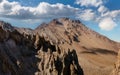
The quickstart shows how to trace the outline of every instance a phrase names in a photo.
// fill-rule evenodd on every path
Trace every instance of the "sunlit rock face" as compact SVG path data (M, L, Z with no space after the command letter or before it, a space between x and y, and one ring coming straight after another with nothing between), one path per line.
M120 75L120 48L119 50L116 63L115 63L113 71L110 75Z
M49 39L53 44L57 44L58 45L62 48L66 50L69 48L70 50L74 49L76 52L77 53L79 62L83 70L85 75L108 75L113 70L113 66L116 60L117 53L120 46L120 44L116 42L111 40L105 36L102 35L87 27L78 20L74 20L67 18L61 18L59 19L55 19L51 21L48 23L44 23L36 28L33 32L41 36L43 36Z
M0 71L0 75L83 75L83 71L85 75L109 75L114 68L114 64L117 58L116 58L120 44L116 42L111 40L105 36L102 35L96 32L82 24L79 20L74 20L67 18L61 18L59 19L55 19L51 21L48 23L44 23L39 26L35 29L34 30L26 28L20 28L14 27L9 24L2 21L0 21Z
M2 21L1 23L0 21L0 75L83 75L83 71L79 64L77 55L75 50L73 49L64 49L58 45L56 44L55 44L47 38L43 36L41 36L36 33L32 34L33 33L28 34L23 32L17 31L21 29L17 29L13 27L9 24ZM29 29L28 33L30 31Z

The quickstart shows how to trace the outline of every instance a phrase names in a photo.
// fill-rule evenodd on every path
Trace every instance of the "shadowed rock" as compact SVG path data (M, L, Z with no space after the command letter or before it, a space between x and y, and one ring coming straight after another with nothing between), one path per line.
M16 30L13 31L8 28L7 31L4 28L0 27L0 35L3 35L1 36L0 37L0 75L83 75L83 71L80 66L78 62L78 60L77 55L75 50L65 50L58 46L59 45L54 45L51 41L44 37L37 35L39 34L32 35L22 34L20 33Z
M120 46L120 44L114 41L113 41L106 37L92 30L84 25L78 20L74 20L67 18L61 18L59 19L55 19L51 21L48 23L44 23L33 30L31 30L33 29L12 27L9 23L6 23L2 21L0 23L0 71L0 75L47 75L75 75L82 75L83 73L82 69L84 70L84 74L87 75L106 75L110 73L112 71L114 62L116 59L117 52ZM78 59L79 59L79 64L80 62L81 68L78 63ZM78 56L78 58L77 59L77 54Z

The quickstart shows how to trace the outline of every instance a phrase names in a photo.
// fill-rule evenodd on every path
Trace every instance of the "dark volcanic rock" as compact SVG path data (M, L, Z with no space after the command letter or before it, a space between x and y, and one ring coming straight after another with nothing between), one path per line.
M40 36L37 34L32 35L23 33L23 34L18 32L15 28L11 26L6 23L2 22L0 22L0 75L83 75L83 71L80 66L78 62L78 58L75 50L66 49L68 50L63 49L57 45L54 45L51 41L44 37ZM7 24L8 25L4 28L2 27Z

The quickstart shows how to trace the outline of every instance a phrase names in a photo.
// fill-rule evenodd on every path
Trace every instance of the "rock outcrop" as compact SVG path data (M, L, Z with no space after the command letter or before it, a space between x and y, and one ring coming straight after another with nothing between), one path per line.
M96 32L82 24L79 20L72 20L68 18L62 18L58 19L55 19L48 23L44 23L39 26L35 29L34 30L26 28L21 28L13 27L8 23L6 23L2 21L0 21L0 75L51 75L83 75L83 71L84 71L84 75L108 75L113 69L113 64L115 63L118 50L120 48L120 44L116 42L111 40L105 36L102 35Z
M79 64L77 55L75 50L73 49L64 49L61 47L52 43L49 39L44 37L37 34L31 34L21 33L9 24L8 23L0 22L0 75L83 75L83 71Z
M111 75L120 75L120 50L119 50L117 58L117 62L115 63L113 73L112 71Z
M55 44L59 45L60 46L64 49L68 49L68 48L72 50L72 49L76 50L76 51L78 55L79 62L83 70L85 75L108 75L113 69L113 64L115 63L118 50L120 46L119 45L117 42L111 40L105 36L102 35L98 33L87 27L78 20L74 20L67 18L61 18L59 19L55 19L53 20L49 23L44 23L40 26L33 30L35 34L36 33L37 33L42 36L46 37L50 40Z

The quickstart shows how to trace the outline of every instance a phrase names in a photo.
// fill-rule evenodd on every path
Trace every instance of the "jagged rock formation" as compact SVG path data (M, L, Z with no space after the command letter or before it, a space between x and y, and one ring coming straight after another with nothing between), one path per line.
M80 67L81 66L84 72L84 75L108 75L113 69L113 64L115 63L118 50L120 48L120 44L114 41L113 41L106 37L90 29L84 25L78 20L72 20L68 18L62 18L58 19L54 19L49 23L44 23L42 24L34 30L25 28L18 28L12 27L7 23L1 22L0 25L2 29L0 29L0 35L4 35L5 36L0 36L0 50L4 52L5 53L0 53L3 54L7 55L8 58L3 61L7 62L5 60L9 59L11 62L8 63L10 67L5 71L8 73L12 70L17 74L19 73L23 74L34 75L34 74L39 75L44 75L49 73L49 74L53 75L53 73L59 75L72 75L76 74L78 75L82 75L83 73ZM16 63L19 65L17 68L17 66L13 69L10 68ZM5 69L1 68L2 70L1 75L4 70ZM6 56L4 56L0 58L5 58ZM12 61L13 65L11 65L11 63ZM0 63L3 62L1 60ZM58 66L60 67L55 67Z
M120 75L120 50L119 50L117 58L117 61L114 66L114 70L113 71L110 75Z
M38 33L38 34L47 38L53 42L54 44L58 44L60 46L64 49L75 49L78 54L79 63L80 63L84 71L85 75L107 75L111 72L113 68L113 64L114 64L116 60L116 56L119 48L120 46L117 42L115 42L104 36L92 30L84 25L78 20L72 20L68 18L61 18L59 19L55 19L51 21L51 22L47 24L43 23L42 25L38 27L34 30L33 29L34 33Z
M57 45L54 44L48 39L43 36L39 36L38 34L31 35L33 34L25 34L27 33L22 34L8 23L2 22L0 22L0 75L83 75L83 71L80 66L79 64L77 55L75 50L66 49L63 49Z

